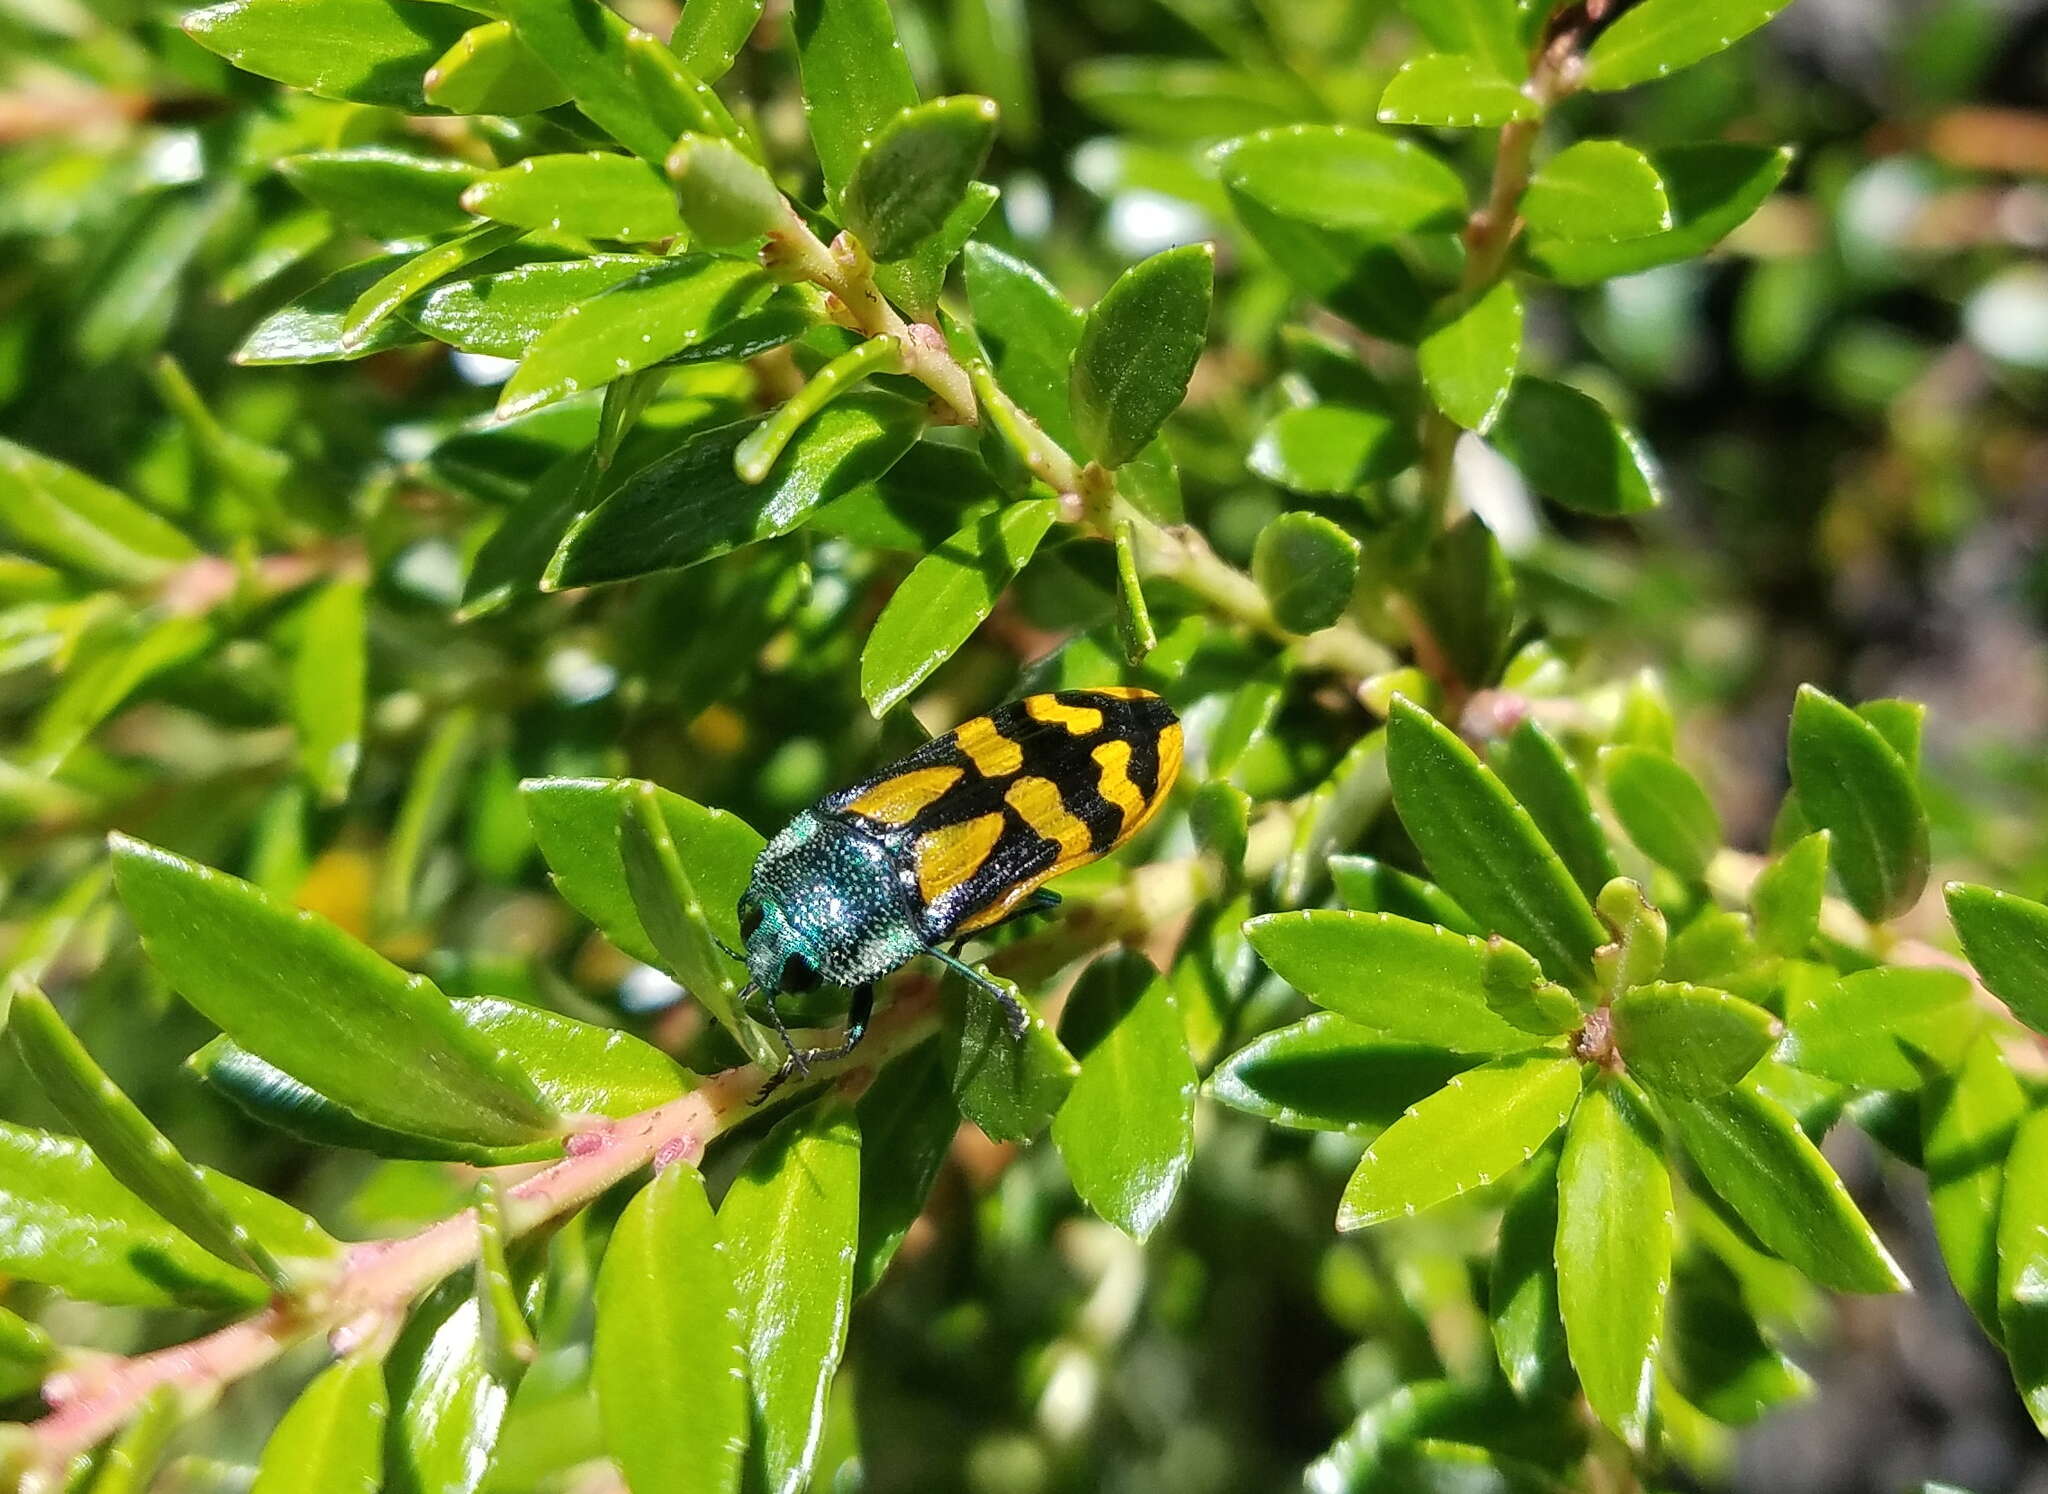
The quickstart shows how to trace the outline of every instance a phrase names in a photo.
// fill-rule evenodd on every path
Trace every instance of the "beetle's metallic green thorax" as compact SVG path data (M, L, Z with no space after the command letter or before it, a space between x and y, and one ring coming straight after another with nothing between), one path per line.
M846 987L873 981L902 965L926 947L903 903L895 860L882 842L850 825L806 811L800 814L762 850L740 905L749 972L764 991L798 990L821 980Z

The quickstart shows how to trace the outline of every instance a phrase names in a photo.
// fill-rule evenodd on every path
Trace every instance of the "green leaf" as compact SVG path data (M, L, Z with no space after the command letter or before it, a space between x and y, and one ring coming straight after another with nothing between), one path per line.
M511 244L523 235L525 230L509 225L480 223L456 237L430 247L403 261L362 291L343 313L339 326L341 346L350 352L371 342L381 327L393 321L402 306L441 280Z
M844 1346L857 1241L861 1140L853 1111L831 1100L785 1118L763 1141L726 1194L717 1217L732 1266L745 1343L756 1430L754 1452L766 1488L777 1494L796 1494L807 1482L822 1437L827 1395Z
M448 6L411 0L229 0L185 15L180 24L194 41L244 70L323 97L394 108L413 113L427 112L420 86L422 75L475 21L470 13Z
M1788 1003L1787 1017L1793 1041L1787 1057L1801 1068L1841 1083L1882 1090L1917 1090L1925 1077L1914 1055L1923 1055L1945 1068L1956 1064L1985 1016L1976 1006L1970 981L1963 974L1943 968L1899 966L1860 970L1800 1001Z
M1517 1052L1532 1046L1529 1033L1500 1018L1489 1003L1489 988L1530 992L1544 983L1535 961L1517 948L1388 914L1312 910L1261 916L1248 922L1246 935L1267 965L1319 1006L1394 1039L1422 1043L1460 1053L1488 1054Z
M1654 153L1650 160L1664 188L1674 225L1669 231L1621 240L1544 239L1529 242L1530 260L1547 275L1567 285L1585 285L1701 255L1749 217L1784 177L1792 157L1791 148L1719 143L1679 147Z
M1612 518L1645 511L1661 502L1661 478L1650 454L1639 438L1593 398L1570 386L1534 377L1517 379L1489 439L1544 497L1579 512Z
M1254 546L1252 572L1281 626L1295 633L1312 633L1336 624L1348 609L1359 571L1360 546L1357 540L1333 522L1316 514L1296 510L1279 516L1262 529Z
M1787 740L1790 776L1808 823L1832 833L1836 873L1850 902L1868 919L1879 922L1899 915L1917 903L1929 872L1929 824L1912 771L1877 729L1850 709L1810 686L1800 687Z
M281 1265L208 1187L200 1171L187 1160L98 1065L39 990L27 987L14 991L9 1032L27 1070L50 1101L117 1181L184 1235L232 1267L260 1274L280 1293L293 1294L297 1289Z
M1604 748L1599 756L1602 778L1613 811L1630 838L1644 854L1689 882L1703 881L1710 860L1721 843L1722 829L1718 812L1695 777L1671 756L1650 748L1623 745Z
M1668 1326L1666 1363L1678 1388L1707 1414L1732 1426L1749 1425L1766 1411L1811 1392L1810 1377L1765 1338L1742 1294L1739 1280L1732 1269L1708 1249L1696 1243L1677 1262Z
M917 105L919 98L887 0L796 0L792 19L806 119L821 167L828 199L836 204L847 190L867 141L874 139L899 112Z
M1450 1078L1443 1089L1413 1106L1371 1145L1347 1184L1336 1220L1339 1230L1348 1231L1411 1214L1500 1180L1521 1166L1564 1124L1581 1097L1581 1063L1548 1049L1507 1055Z
M1226 188L1281 216L1326 228L1358 231L1380 241L1429 230L1454 231L1461 226L1468 210L1465 186L1453 170L1416 143L1380 131L1337 125L1294 125L1285 129L1265 131L1226 143L1213 153Z
M1822 1285L1849 1292L1887 1292L1907 1289L1910 1284L1857 1209L1834 1171L1782 1106L1746 1085L1718 1095L1695 1099L1666 1095L1663 1112L1708 1184L1767 1248Z
M961 204L985 160L996 132L997 108L991 99L969 95L933 100L907 108L890 120L862 150L842 195L845 221L877 261L900 260L936 231Z
M551 778L527 781L521 787L531 825L557 890L622 950L647 964L661 959L640 922L621 853L623 819L647 788L638 780ZM765 840L742 819L661 789L653 789L679 864L688 874L711 932L731 946L740 945L736 906Z
M292 708L299 739L298 752L302 774L323 801L334 804L346 799L360 756L365 710L366 649L365 583L351 577L329 582L306 609L292 672Z
M497 8L553 74L583 114L628 150L659 167L676 136L690 130L733 138L739 133L717 97L654 39L596 0L498 0Z
M963 278L976 331L986 349L999 386L1070 455L1081 449L1068 402L1069 373L1085 318L1034 267L990 245L974 241L963 250Z
M1381 123L1446 128L1492 128L1513 121L1533 121L1541 115L1537 102L1482 59L1457 53L1426 53L1404 62L1382 93L1376 115Z
M584 512L599 478L592 452L577 449L560 458L536 477L527 496L505 515L480 548L464 582L459 621L467 621L500 610L515 600L536 594L544 573L569 526ZM607 398L626 385L618 384L607 391Z
M558 1119L526 1075L463 1025L444 996L423 976L408 975L312 913L280 907L251 885L137 841L118 835L112 841L117 889L155 967L192 1004L246 1049L373 1122L398 1129L495 1144L534 1140L553 1131Z
M1620 874L1604 831L1594 811L1589 794L1559 743L1534 717L1525 719L1495 751L1494 769L1557 852L1586 898L1596 898L1604 887Z
M1069 390L1074 422L1086 451L1105 466L1118 468L1138 456L1181 402L1205 341L1213 286L1214 252L1209 244L1193 244L1163 251L1127 269L1086 315L1073 354Z
M1596 90L1622 89L1662 77L1719 52L1772 19L1790 0L1644 0L1600 33L1585 57L1584 86Z
M765 0L687 0L669 45L687 70L707 84L714 83L727 72L761 19Z
M1608 1081L1591 1085L1573 1114L1558 1167L1557 1296L1570 1356L1590 1406L1604 1424L1637 1449L1644 1446L1649 1433L1655 1368L1661 1343L1672 1268L1673 1197L1670 1176L1651 1123L1620 1082Z
M46 1285L82 1301L133 1306L257 1307L270 1298L271 1290L259 1277L227 1265L163 1219L126 1188L82 1140L0 1123L0 1274ZM297 1209L223 1175L200 1169L207 1191L277 1260L324 1272L341 1248Z
M465 1276L443 1282L413 1313L388 1356L387 1373L394 1410L387 1423L383 1494L472 1494L484 1480L516 1383L496 1376L483 1336L481 1310ZM538 1277L528 1295L535 1298L546 1280Z
M881 1280L908 1230L922 1210L962 1119L952 1098L946 1071L935 1046L883 1067L857 1103L857 1119L862 1138L859 1233L853 1277L854 1297L862 1297Z
M143 1494L155 1487L169 1443L189 1414L175 1386L161 1383L134 1402L126 1424L97 1458L86 1494Z
M536 338L561 319L571 308L647 270L651 261L641 256L600 255L578 260L542 261L487 275L444 283L402 313L422 330L463 351L512 358L523 357ZM746 357L795 338L810 324L799 291L779 287L761 308L726 325L721 331L671 357L670 363L691 363L729 356Z
M1421 611L1435 642L1461 683L1473 690L1495 682L1507 660L1517 620L1517 588L1507 556L1479 515L1467 513L1433 538L1421 575L1413 583L1412 601Z
M977 985L965 984L964 999L949 998L941 1031L942 1056L959 1110L993 1141L1027 1141L1049 1125L1074 1086L1080 1067L1033 1006L1024 1004L1028 1024L1022 1034L1012 1034L999 1003Z
M1055 499L1029 499L977 516L917 563L892 595L870 631L861 653L861 694L878 719L918 687L961 647L993 610L1010 581L1035 552L1059 513Z
M1459 426L1479 432L1488 431L1504 407L1520 361L1523 333L1523 305L1513 283L1503 278L1428 333L1417 348L1422 378L1439 409Z
M1829 832L1820 831L1803 837L1763 868L1751 890L1750 905L1758 944L1768 953L1794 959L1804 957L1817 937L1820 913L1824 899L1831 842Z
M1595 954L1595 967L1602 991L1615 994L1652 981L1664 969L1670 944L1666 921L1661 911L1651 904L1639 883L1618 877L1602 890L1595 906L1603 922L1614 932L1614 940ZM1694 922L1693 929L1708 924L1721 915L1711 909Z
M383 1469L382 1446L388 1408L383 1361L375 1354L357 1353L331 1364L299 1394L266 1443L250 1494L356 1494L379 1485Z
M1242 869L1249 836L1252 800L1243 790L1228 782L1212 781L1201 786L1188 804L1189 829L1198 847L1217 858L1229 876L1235 877Z
M427 71L422 81L426 101L459 114L523 115L549 109L566 102L568 94L547 65L523 40L508 21L500 20L476 26L463 34Z
M757 265L695 253L658 262L565 311L562 318L534 339L517 369L501 390L496 413L501 420L589 389L601 387L630 372L652 366L710 338L748 312L758 310L767 282Z
M605 1444L636 1494L729 1494L738 1488L749 1424L745 1345L733 1253L728 1251L697 1171L688 1160L671 1161L633 1198L613 1231L597 1278L591 1376L603 1422Z
M1663 181L1648 156L1636 148L1615 140L1588 140L1575 143L1546 162L1532 178L1520 202L1520 212L1532 235L1578 241L1607 241L1638 238L1671 230L1675 223Z
M949 269L1000 196L997 187L978 181L972 182L936 231L918 243L905 258L875 266L875 281L886 297L913 319L929 322L937 317L940 292ZM1144 507L1147 502L1133 480L1127 495ZM1132 480L1147 470L1142 467L1132 469Z
M636 157L602 152L529 156L515 165L476 178L461 195L462 205L470 212L506 224L593 239L643 242L670 239L684 230L674 195L658 171Z
M613 494L571 526L543 582L549 591L626 580L657 571L684 568L797 528L817 507L879 477L912 447L927 420L923 407L893 395L865 392L839 398L819 413L794 438L762 482L748 485L734 472L734 452L759 421L746 421L690 434L675 451L633 474Z
M1222 179L1233 211L1248 235L1299 291L1372 335L1411 345L1424 334L1436 296L1408 255L1409 246L1388 241L1386 234L1363 228L1329 228L1317 221L1270 207L1257 196L1257 173L1234 174L1226 162Z
M699 241L710 246L737 246L785 228L792 211L766 171L727 140L688 132L678 138L663 164L682 218Z
M1998 1230L2008 1155L2028 1104L1993 1035L1981 1031L1965 1052L1955 1072L1937 1077L1921 1090L1922 1156L1936 1236L1956 1289L1988 1334L1998 1339L2001 1316L1998 1283Z
M1434 47L1446 52L1470 54L1486 61L1497 74L1513 79L1521 78L1527 70L1528 48L1522 37L1522 7L1517 0L1402 0L1403 11Z
M39 553L62 566L112 583L139 583L157 580L176 566L197 557L197 550L182 533L120 492L64 464L0 436L0 531L13 546Z
M1962 947L1987 989L2036 1031L2048 1031L2048 906L1991 888L1956 882L1945 887L1946 905Z
M1061 1011L1061 1042L1080 1059L1080 1073L1052 1125L1052 1136L1078 1194L1095 1212L1135 1239L1144 1240L1170 1210L1191 1161L1197 1077L1182 1018L1164 976L1139 952L1127 949L1098 958L1084 973Z
M356 360L390 348L423 341L407 322L394 318L380 323L365 339L353 344L343 342L342 325L349 310L365 292L415 257L410 251L382 255L339 270L271 314L251 329L232 357L243 367Z
M1997 1234L1999 1316L2004 1344L2019 1390L2038 1427L2048 1427L2048 1110L2030 1110L2018 1123L2006 1162Z
M1699 1097L1723 1092L1738 1083L1773 1046L1782 1028L1772 1014L1724 991L1678 983L1656 983L1626 991L1612 1006L1616 1040L1630 1073L1657 1093Z
M287 156L276 167L304 196L347 226L385 241L428 237L457 231L470 225L462 193L481 173L472 164L381 147L376 145Z
M0 1307L0 1397L12 1399L37 1389L55 1358L56 1348L44 1330L14 1313ZM5 1463L0 1461L0 1472L6 1471Z
M1292 1129L1337 1131L1368 1137L1396 1122L1405 1110L1433 1094L1475 1061L1431 1045L1397 1041L1332 1013L1317 1013L1302 1021L1266 1033L1236 1051L1215 1070L1207 1085L1211 1097L1234 1109Z
M1305 495L1350 496L1370 483L1396 476L1413 464L1417 449L1411 426L1391 411L1334 403L1283 408L1257 433L1245 462L1249 470L1273 483Z
M1545 1148L1531 1164L1504 1211L1490 1269L1487 1307L1496 1354L1514 1392L1524 1400L1553 1396L1570 1385L1570 1363L1560 1311L1557 1257L1558 1219L1558 1170L1556 1149Z
M135 631L75 664L37 721L30 743L37 765L53 774L89 736L149 681L195 659L214 642L214 628L206 618L187 615L147 615L132 625Z
M735 1037L754 1060L772 1068L779 1062L773 1042L745 1018L738 1001L740 985L733 962L719 949L718 938L676 836L670 832L671 804L696 806L645 782L620 789L626 800L619 824L619 853L636 917L669 970L704 1009ZM762 843L749 826L729 816L697 810L699 825L724 840L724 882L741 854L758 857Z
M1495 776L1449 728L1407 700L1398 698L1388 724L1388 754L1394 801L1403 822L1439 885L1488 929L1498 931L1530 951L1554 978L1584 984L1592 979L1592 951L1607 941L1591 907L1531 818Z

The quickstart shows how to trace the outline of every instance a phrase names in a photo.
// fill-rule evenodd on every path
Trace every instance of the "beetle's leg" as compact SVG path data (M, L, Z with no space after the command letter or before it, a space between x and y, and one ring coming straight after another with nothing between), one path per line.
M751 1103L758 1106L794 1074L800 1073L808 1077L812 1063L836 1061L850 1056L864 1038L874 1007L875 987L871 982L854 987L842 1041L837 1047L802 1049L796 1048L774 1005L773 998L768 999L770 1011L789 1056Z
M1006 915L992 924L956 939L950 947L950 951L956 958L971 939L977 938L1014 921L1043 912L1048 912L1062 902L1061 894L1038 888Z
M1013 1038L1021 1039L1028 1028L1030 1020L1029 1014L1010 989L992 979L947 951L933 947L928 952L995 1000L1003 1010L1007 1025Z

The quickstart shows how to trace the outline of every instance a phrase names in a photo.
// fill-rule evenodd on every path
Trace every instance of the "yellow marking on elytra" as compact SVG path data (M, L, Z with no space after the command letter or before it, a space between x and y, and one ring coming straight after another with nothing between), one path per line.
M1028 697L1024 702L1026 713L1035 720L1049 724L1061 725L1073 736L1087 736L1100 730L1105 722L1101 711L1091 707L1068 705L1049 694Z
M964 776L964 770L954 765L940 765L899 774L880 782L846 805L848 811L888 825L900 826L909 824Z
M1122 812L1122 826L1117 838L1119 842L1128 837L1145 816L1147 805L1145 796L1128 776L1131 748L1127 741L1115 740L1096 747L1091 755L1100 770L1099 793Z
M1004 798L1034 832L1058 845L1063 868L1088 856L1092 848L1092 838L1088 827L1067 808L1055 783L1043 777L1027 776L1012 782Z
M983 776L1001 777L1016 773L1023 766L1023 753L1019 744L1002 735L988 716L980 716L963 723L954 733L956 744Z
M999 813L993 813L930 831L917 838L914 853L921 896L927 904L970 879L983 865L1001 837L1006 819Z

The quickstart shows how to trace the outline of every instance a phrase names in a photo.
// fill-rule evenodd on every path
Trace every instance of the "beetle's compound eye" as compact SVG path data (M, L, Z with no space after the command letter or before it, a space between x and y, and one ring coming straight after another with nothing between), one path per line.
M742 913L739 928L743 940L751 938L763 922L764 910L760 905L756 904L746 908Z
M789 955L782 968L778 984L780 990L787 993L800 994L817 988L820 978L817 971L802 955Z

